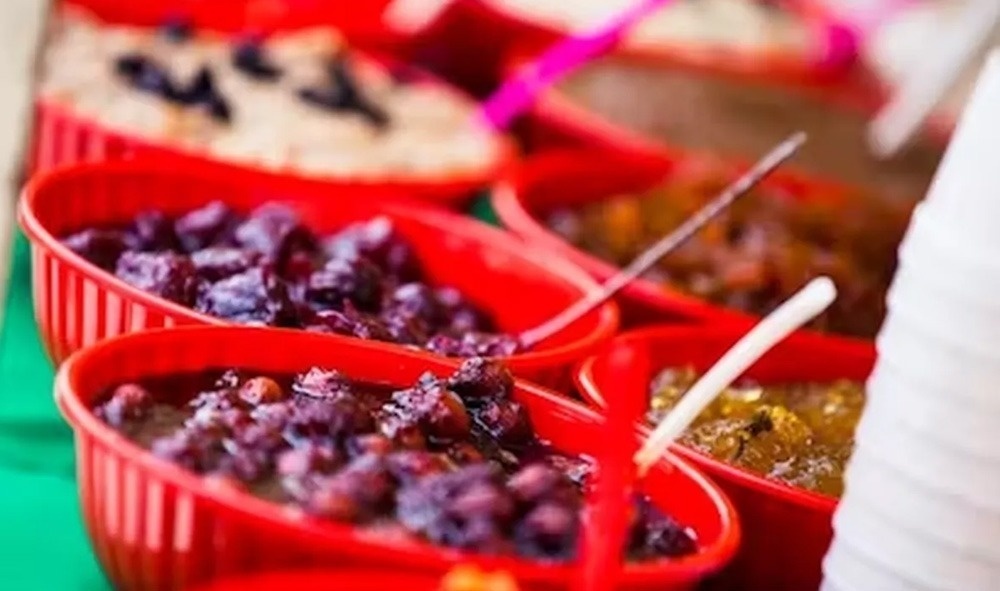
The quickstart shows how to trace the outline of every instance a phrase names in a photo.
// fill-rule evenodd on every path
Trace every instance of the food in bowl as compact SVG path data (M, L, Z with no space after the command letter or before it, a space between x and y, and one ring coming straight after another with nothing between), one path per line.
M318 237L303 224L294 210L275 202L265 203L243 217L217 200L173 219L155 210L138 214L131 225L85 228L62 238L64 244L77 254L133 286L199 312L241 324L292 327L418 347L447 356L509 356L523 349L518 336L496 332L490 319L467 302L460 292L452 287L427 285L415 253L386 216L356 223L327 238Z
M919 138L894 158L882 162L872 155L867 142L867 124L873 100L858 89L849 96L829 88L811 88L768 79L761 76L739 76L682 67L666 60L650 60L621 55L598 60L574 73L557 87L557 97L609 124L634 147L657 149L665 145L754 161L797 130L806 132L809 139L792 161L801 170L831 180L865 188L879 198L912 202L925 195L943 154L943 146L929 137Z
M56 17L44 52L39 89L40 100L114 131L191 154L273 171L312 177L342 177L376 181L389 178L430 179L479 173L497 164L505 148L502 139L477 121L474 102L435 81L398 75L375 59L349 49L335 29L324 27L275 34L266 38L246 37L233 39L173 23L160 30L106 24L78 10L65 9Z
M768 314L816 275L829 275L838 286L838 299L810 325L814 328L857 337L874 337L885 314L885 295L895 269L897 247L903 236L911 207L877 200L866 195L794 195L775 185L758 189L744 197L658 264L645 278L719 305L759 316ZM543 215L549 228L582 250L617 265L625 265L645 248L674 229L727 185L727 175L712 166L681 171L644 193L620 195L570 208L560 208Z
M478 358L467 360L454 374L444 379L427 372L411 387L397 390L379 384L354 381L336 370L313 367L297 375L262 375L229 369L119 384L93 410L99 418L158 457L275 502L291 504L314 517L362 525L387 536L428 541L437 545L492 554L510 554L555 561L568 560L575 554L583 500L582 492L592 468L588 457L560 455L535 435L526 407L511 398L515 381L501 363ZM685 556L698 549L693 532L638 497L628 552L635 560Z
M685 45L696 50L701 48L763 52L789 52L802 53L810 46L809 30L805 23L787 11L767 0L686 0L672 3L647 18L634 29L626 42L629 47L655 48L665 46ZM561 2L557 0L489 0L491 4L508 13L558 29L580 30L586 27L594 26L633 6L634 2L627 0L604 0L588 2Z
M843 491L843 473L853 448L854 432L864 405L864 384L857 381L843 380L827 383L760 384L746 380L728 388L703 412L680 438L680 443L730 464L781 482L833 497L840 497ZM699 377L691 367L665 369L655 377L650 387L650 407L647 415L651 423L658 423Z

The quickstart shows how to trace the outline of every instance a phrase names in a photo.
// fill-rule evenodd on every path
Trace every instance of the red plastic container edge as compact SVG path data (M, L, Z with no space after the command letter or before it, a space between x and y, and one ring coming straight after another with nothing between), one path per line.
M234 366L284 374L316 364L336 367L356 379L408 386L427 369L442 375L455 371L459 363L421 353L381 347L373 343L333 339L301 331L237 327L188 327L132 334L107 341L73 355L61 368L56 383L57 404L75 430L79 483L84 518L101 562L116 586L133 589L173 589L238 573L291 568L348 565L358 568L392 565L402 571L440 573L469 559L468 554L423 543L381 539L351 526L316 520L201 477L149 454L97 419L89 408L113 384L156 376ZM673 461L671 470L665 462L652 471L642 487L660 506L697 531L702 541L697 554L680 559L631 564L624 570L623 586L638 589L693 589L697 580L719 569L736 551L741 533L731 504L712 484L682 461ZM514 396L526 406L538 433L569 453L586 453L599 438L600 417L556 393L519 381ZM557 566L511 558L478 556L477 564L490 570L506 570L523 582L561 588L570 578L571 566Z
M441 577L387 572L375 570L369 571L346 571L304 570L302 571L271 572L253 576L234 577L229 579L224 579L190 589L190 591L275 591L281 588L288 588L297 591L385 591L392 589L411 591L440 591ZM519 586L519 591L527 590Z
M661 182L668 175L684 176L706 168L735 178L746 164L735 160L726 160L697 152L663 148L654 153L625 152L572 149L554 150L528 159L518 171L502 179L493 190L491 198L494 211L504 227L545 252L550 252L571 261L583 268L599 281L604 281L618 272L618 268L576 247L546 227L535 215L557 206L575 205L607 198L617 194L642 191ZM618 298L626 325L666 320L750 326L757 318L740 311L721 307L652 281L639 279L625 287ZM844 185L820 180L791 171L778 171L763 181L760 187L772 189L776 195L785 195L793 199L822 199L834 203L848 197L850 189ZM849 343L863 342L852 337L829 336Z
M572 264L550 260L505 233L468 218L416 203L392 198L396 193L348 184L304 187L273 178L269 183L217 167L173 167L166 164L109 162L64 168L30 181L19 205L19 220L31 243L33 290L36 316L44 343L56 363L76 350L117 334L151 328L190 324L223 324L223 322L138 290L80 258L62 245L57 236L91 225L128 222L144 209L159 208L175 214L217 198L243 212L273 198L295 207L309 226L323 233L350 223L383 215L395 220L400 231L409 237L431 278L463 289L477 305L493 313L505 330L522 330L550 316L596 287L593 281ZM569 387L572 364L590 354L615 334L618 324L618 308L611 301L566 330L528 352L508 358L511 369L520 376L551 385ZM446 274L444 282L436 276Z
M99 122L74 113L71 108L38 98L35 105L35 129L29 160L31 170L35 173L70 164L111 159L143 158L215 165L266 177L287 178L301 183L322 185L346 180L335 176L303 176L292 172L276 171L247 164L234 163L177 148L106 127ZM461 205L475 193L512 168L517 160L516 148L509 138L497 135L498 157L481 171L444 173L437 179L397 174L381 179L345 179L350 182L396 189L410 196L452 207ZM128 9L129 3L89 0L70 4L86 8L114 23L143 24L161 21L160 14L186 13L180 9L172 13L162 4L145 9ZM340 20L316 10L302 13L290 12L293 17L268 22L278 23L268 28L275 30L286 30L321 24L337 24ZM199 15L207 27L226 30L228 13L218 13L212 9L198 10L193 7L189 13ZM387 33L373 46L384 51L406 52L404 46L410 42L390 40ZM422 82L452 88L449 84L424 72L413 69L413 76ZM381 54L368 56L390 68L399 66L397 59ZM228 0L236 4L254 4L248 0ZM289 6L294 6L296 0L291 0ZM316 0L305 0L310 4Z
M827 496L776 482L729 465L699 452L678 445L671 448L675 453L709 474L734 501L744 525L744 543L737 558L727 572L725 579L741 583L740 589L816 589L821 581L821 562L832 536L831 521L837 501ZM842 379L865 380L876 361L874 346L846 343L813 333L798 332L776 346L745 374L763 383L815 382ZM624 333L615 340L648 350L654 373L666 368L693 364L698 371L705 371L745 333L741 328L729 327L700 328L659 326ZM610 393L617 391L615 377L605 372L606 354L600 354L581 363L576 375L578 390L586 401L597 408L605 408Z

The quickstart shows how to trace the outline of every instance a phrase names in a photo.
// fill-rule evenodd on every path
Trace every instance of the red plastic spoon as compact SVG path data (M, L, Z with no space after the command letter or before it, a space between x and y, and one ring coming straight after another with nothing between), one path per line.
M623 343L615 345L609 356L610 369L620 377L620 392L609 398L608 410L605 414L604 445L598 457L598 470L595 484L588 495L581 543L578 588L582 591L609 591L615 588L621 568L629 526L629 520L636 470L631 458L639 446L634 429L644 410L646 397L646 385L643 378L647 373L649 360L645 352L631 344Z

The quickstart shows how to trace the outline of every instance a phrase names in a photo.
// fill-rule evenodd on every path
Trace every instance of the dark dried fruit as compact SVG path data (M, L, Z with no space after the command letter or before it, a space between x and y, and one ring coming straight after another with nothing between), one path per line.
M292 391L297 394L312 398L331 400L351 396L351 388L350 381L341 373L335 370L329 370L313 367L308 372L297 377L292 386Z
M526 411L520 403L512 400L490 400L482 409L477 412L477 421L489 431L491 435L504 444L509 445L525 444L533 438L533 432Z
M505 365L499 361L476 357L465 360L459 369L449 380L449 385L451 389L460 395L467 404L473 404L490 398L501 399L507 398L513 390L514 380L512 375Z
M233 51L232 62L235 68L252 78L264 81L272 81L278 79L282 70L268 60L260 42L255 39L246 39L237 44Z
M386 127L389 123L388 114L381 108L376 105L360 91L357 81L351 70L347 58L340 56L331 62L329 70L330 80L325 86L303 88L299 90L299 96L307 103L329 110L353 112L360 114L374 126L378 128Z
M223 246L232 244L232 232L237 223L236 215L226 205L219 201L213 201L202 207L186 214L176 220L175 225L175 231L185 251L191 253L209 246Z
M149 253L126 251L119 257L115 270L115 276L138 288L174 302L189 306L193 303L198 283L195 268L187 257L169 252Z
M305 291L305 296L310 303L322 309L329 308L341 308L345 300L350 302L359 310L370 312L378 310L382 298L383 278L380 269L372 262L362 256L332 258L328 261L321 270L314 272L309 278Z
M124 384L117 387L109 400L98 408L97 412L102 419L110 425L117 428L122 427L126 422L143 420L154 403L151 393L143 387L137 384Z
M108 271L114 271L115 267L120 256L127 249L125 233L116 230L88 229L66 237L63 241L67 248L96 265Z
M209 282L214 282L246 271L260 263L260 254L233 247L209 247L190 254L191 260L199 276Z
M297 312L282 281L272 273L260 268L253 268L246 272L231 276L213 284L200 294L195 307L198 311L238 323L277 326L295 326L297 322Z

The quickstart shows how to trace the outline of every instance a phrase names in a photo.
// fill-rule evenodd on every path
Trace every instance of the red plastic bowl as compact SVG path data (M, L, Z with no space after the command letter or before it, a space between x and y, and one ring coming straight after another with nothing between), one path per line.
M601 282L619 271L617 267L572 245L539 221L539 217L556 208L581 205L624 193L642 191L661 182L668 175L684 176L686 172L708 166L725 174L730 171L734 178L742 165L703 154L662 149L657 153L620 153L607 150L555 150L529 159L517 173L501 181L492 192L492 205L499 219L505 227L542 251L552 253L579 265ZM652 281L641 279L633 282L622 290L618 299L625 326L667 321L749 324L755 321L754 317L739 311L718 306ZM772 189L774 194L796 199L820 199L835 203L849 196L849 188L807 178L792 172L776 172L761 184ZM847 337L829 337L852 340Z
M391 218L402 235L409 240L432 283L454 285L476 305L493 316L504 331L519 331L545 320L596 287L591 279L570 263L549 260L508 235L476 221L418 203L400 200L397 190L380 190L349 184L301 185L269 177L262 179L215 167L172 167L165 164L110 162L72 166L35 179L29 184L19 205L19 220L31 242L34 303L39 329L50 356L57 364L75 351L111 336L151 328L190 324L225 324L223 320L210 317L136 289L70 252L58 238L88 226L127 223L143 210L158 209L174 216L218 198L237 211L246 212L269 200L278 200L296 209L311 228L325 234L350 224L382 215ZM551 385L569 386L571 366L611 338L618 326L618 310L612 301L529 352L508 358L517 375Z
M132 589L172 589L244 572L309 567L385 568L439 574L470 559L469 554L420 542L379 539L357 527L309 518L230 487L220 486L149 454L97 419L90 409L111 386L124 382L234 366L267 373L292 373L314 365L332 366L357 380L409 386L426 370L445 376L457 369L459 362L373 343L335 339L304 331L231 327L194 327L138 333L102 342L71 357L61 368L56 381L57 403L75 432L79 489L86 526L104 569L116 587ZM700 579L720 569L736 551L740 535L734 509L716 487L682 461L659 464L640 486L659 507L694 529L700 542L697 554L679 559L630 564L623 571L623 589L693 589ZM603 429L601 417L556 393L518 380L514 397L525 405L538 434L566 453L592 453ZM556 588L566 587L573 567L502 557L476 556L477 565L488 570L505 570L524 583Z
M195 21L213 30L252 30L280 31L318 25L336 26L345 21L348 32L367 40L359 45L372 47L381 52L405 52L408 42L387 31L371 31L362 17L344 20L343 9L323 9L328 6L341 4L308 0L227 0L223 3L192 1L171 8L172 3L160 2L133 7L131 3L106 0L89 0L69 3L89 9L109 22L145 25L162 21L165 14L192 14ZM245 173L254 172L261 175L295 179L305 184L325 185L343 180L333 176L305 176L217 159L109 128L97 121L75 114L71 108L39 98L35 105L35 129L29 160L32 171L36 173L75 163L136 157L214 165ZM517 156L513 143L507 138L499 136L497 158L481 170L458 171L431 178L400 173L379 179L349 179L354 183L370 184L376 188L396 189L410 196L451 206L458 206L514 166ZM424 83L448 86L446 82L414 69L412 75ZM246 16L255 13L247 7L267 7L280 11L260 18ZM380 53L376 59L390 68L398 64L395 60ZM213 10L237 4L244 10ZM262 25L241 24L247 18Z
M191 589L190 591L273 591L283 588L293 589L297 591L386 591L392 589L411 591L439 591L442 577L405 573L396 573L380 571L342 571L304 570L300 571L277 572L231 578L217 581ZM519 587L519 591L526 591L524 587Z
M831 521L837 501L833 498L783 484L728 465L707 455L676 445L672 451L708 473L733 500L744 526L744 540L737 558L722 577L739 589L780 589L795 590L818 589L822 577L821 562L832 537ZM762 383L821 382L840 379L865 380L875 363L874 346L848 344L811 333L797 333L775 347L747 372L748 376ZM736 328L652 327L623 334L617 338L649 351L652 371L689 365L702 372L712 366L745 332ZM586 401L598 408L606 407L608 397L616 393L617 376L608 374L606 356L599 355L582 362L577 375L577 388Z
M701 45L665 40L659 43L649 42L638 45L628 45L618 50L618 54L660 60L667 59L691 68L732 74L761 75L793 81L814 81L834 78L844 73L853 62L850 58L833 62L818 61L819 54L811 48L798 52L785 49L768 48L757 51L747 51L723 46L707 44ZM509 29L520 33L512 44L517 53L536 53L571 31L508 6L497 0L478 0L485 15ZM821 34L820 29L829 23L825 13L814 9L799 0L781 1L784 10L807 26L816 29L816 34Z

